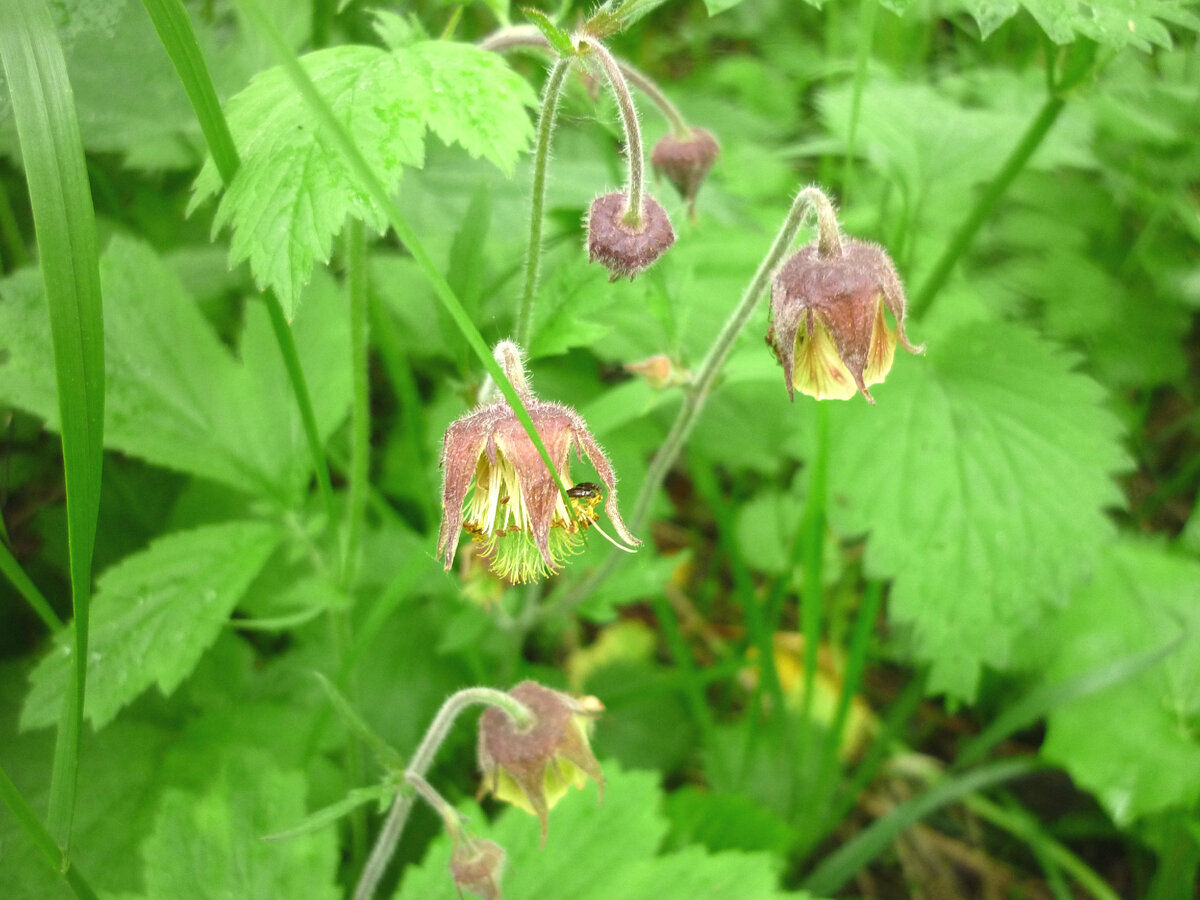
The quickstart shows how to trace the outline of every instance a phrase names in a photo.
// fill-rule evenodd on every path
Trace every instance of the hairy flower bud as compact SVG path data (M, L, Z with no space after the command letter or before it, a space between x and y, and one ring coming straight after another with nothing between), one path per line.
M897 341L910 353L921 353L925 347L910 344L904 330L905 296L893 263L880 246L850 238L842 238L839 251L822 255L816 242L800 249L780 268L772 283L771 311L772 323L766 338L784 369L785 383L793 399L795 388L817 399L849 399L859 392L873 405L868 385L882 382L891 367ZM884 307L896 318L895 332L887 323Z
M600 500L621 539L631 546L642 543L630 533L620 515L616 500L616 477L609 462L579 414L565 405L537 400L529 388L516 344L501 342L494 352L521 398L563 484L568 486L569 511L553 476L508 402L503 399L483 405L449 425L444 439L441 463L444 475L442 495L443 516L437 549L448 571L453 561L461 531L466 529L480 545L480 554L489 561L493 572L515 583L536 580L554 572L583 545L585 531L594 527L607 538L597 523ZM600 486L589 482L577 485L570 477L568 462L572 448L580 459L586 453L607 491L606 499Z
M500 881L505 862L506 854L502 847L494 842L476 838L464 832L455 836L449 870L459 892L466 891L488 900L501 900Z
M675 235L665 210L655 199L647 195L643 199L640 216L633 217L629 215L627 194L619 191L601 195L591 205L586 222L589 262L600 261L610 272L610 281L627 276L631 280L650 265L674 243Z
M720 146L713 134L704 128L692 127L686 136L678 136L670 133L661 138L654 146L650 160L657 173L668 178L688 204L690 210L694 211L695 200L702 182L720 154Z
M589 776L596 782L603 797L604 777L589 744L590 723L603 707L595 698L577 699L531 681L523 681L510 690L509 695L523 704L533 716L532 724L522 729L502 708L492 706L479 717L478 759L483 778L481 792L487 791L536 815L540 819L543 844L547 835L549 809L565 795L570 784L581 789Z

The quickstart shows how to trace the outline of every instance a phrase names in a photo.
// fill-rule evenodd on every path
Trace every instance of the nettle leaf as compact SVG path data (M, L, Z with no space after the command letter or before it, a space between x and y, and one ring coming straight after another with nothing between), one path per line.
M536 819L518 810L508 809L492 824L474 804L463 804L472 831L503 846L508 855L502 886L507 897L570 897L574 900L642 900L647 897L685 897L712 900L752 898L802 898L808 895L782 892L776 885L777 859L765 853L725 852L713 855L694 845L662 856L657 853L669 826L661 811L662 797L656 772L625 772L609 761L604 766L606 785L603 804L597 803L591 786L581 794L573 791L553 809L545 847L539 847ZM396 900L454 900L459 896L447 870L452 845L445 833L431 844L422 864L406 871Z
M864 563L871 577L893 578L889 616L910 628L915 657L931 663L930 690L969 700L974 696L982 666L1007 667L1013 638L1043 617L1048 607L1062 604L1115 532L1103 511L1123 502L1110 476L1127 465L1118 420L1103 407L1104 393L1093 380L1071 371L1073 358L1021 326L974 322L932 340L927 358L902 357L876 395L878 407L853 402L831 408L829 507L831 526L842 535L869 533Z
M147 549L124 559L100 576L92 606L88 682L84 712L98 730L153 683L167 696L191 673L203 653L216 639L240 599L283 537L274 525L255 522L229 522L173 534L153 542ZM44 727L56 723L67 680L71 675L71 637L66 629L31 674L31 689L21 714L21 728Z
M1192 5L1186 0L1027 0L965 0L964 5L975 19L984 38L1023 8L1028 10L1051 39L1060 44L1068 43L1079 37L1089 38L1101 44L1117 48L1132 46L1145 50L1154 45L1170 48L1172 44L1167 24L1179 25L1195 30L1200 28L1200 21L1187 7Z
M101 258L101 279L105 300L106 377L105 446L174 470L199 475L259 496L284 497L304 486L311 472L301 424L265 309L255 302L247 306L240 361L230 354L169 269L146 244L116 236ZM33 272L21 272L0 283L0 399L38 416L56 428L58 414L49 331L40 281ZM303 314L292 324L298 351L308 383L320 434L327 437L347 413L350 396L349 335L339 295L331 281L314 282Z
M163 795L153 832L142 846L147 897L225 898L230 897L299 897L334 900L343 894L336 884L338 857L335 830L328 829L292 836L285 840L261 840L291 826L305 815L306 782L302 774L280 771L265 753L243 750L230 759L209 791L202 795L171 789Z
M499 56L462 43L423 41L392 50L354 44L316 51L301 58L302 65L388 190L398 188L404 167L423 165L425 130L433 130L442 140L461 144L470 154L486 158L509 174L530 141L532 126L526 108L537 105L533 91ZM258 285L275 290L290 319L317 260L329 259L333 238L351 216L382 232L386 217L342 159L330 135L320 126L284 71L277 67L260 74L227 104L226 114L241 156L242 165L223 196L214 219L214 229L232 226L230 265L249 259ZM220 190L220 178L210 159L197 179L191 209Z
M1068 607L1032 637L1028 652L1047 683L1057 683L1135 653L1165 647L1182 637L1182 643L1159 663L1130 680L1051 712L1042 754L1064 768L1075 782L1092 791L1121 828L1144 816L1170 809L1193 809L1200 798L1200 607L1200 563L1173 555L1158 545L1123 542L1103 556L1091 581L1074 594Z

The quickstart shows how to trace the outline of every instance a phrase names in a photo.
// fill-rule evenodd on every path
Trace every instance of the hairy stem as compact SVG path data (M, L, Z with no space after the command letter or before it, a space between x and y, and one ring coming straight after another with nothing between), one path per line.
M771 277L787 252L810 211L817 211L819 223L824 209L827 238L832 239L837 227L828 198L815 186L808 186L798 193L775 239L735 309L707 353L665 439L653 458L634 503L633 513L628 522L631 531L638 531L645 523L651 504L670 469L674 464L707 401L708 395L735 341L749 320ZM624 555L614 554L573 588L555 606L544 606L519 624L524 627L532 625L535 619L551 614L569 612L589 597L622 561Z
M644 163L640 127L632 97L625 79L615 58L599 40L586 34L576 38L580 44L585 45L594 53L614 93L620 112L625 139L628 170L626 191L627 208L624 218L627 225L636 230L641 228L644 181Z
M523 347L528 346L531 337L535 296L539 277L542 251L542 235L551 137L554 129L558 104L572 60L560 57L552 68L543 92L542 105L538 123L531 202L530 235L525 270L525 282L516 326L517 341Z
M475 687L458 691L445 702L433 720L405 771L406 781L414 777L423 780L437 753L458 716L471 705L499 706L522 725L532 722L532 714L526 706L508 694L491 688ZM354 894L355 900L368 900L373 896L399 841L414 803L415 795L411 788L398 793L370 855Z
M658 85L647 75L618 57L617 64L621 73L629 84L641 91L645 96L662 114L677 137L687 137L691 129L680 110L670 100ZM550 42L533 26L514 26L498 30L476 44L481 49L502 53L512 49L527 48L551 50Z
M819 222L824 221L823 236L836 241L836 224L829 201L817 187L809 186L799 192L779 232L735 309L710 348L695 376L695 380L666 438L653 459L635 502L629 528L635 531L644 524L650 505L670 468L674 463L706 403L712 387L737 338L749 320L772 275L788 250L810 210L817 209Z

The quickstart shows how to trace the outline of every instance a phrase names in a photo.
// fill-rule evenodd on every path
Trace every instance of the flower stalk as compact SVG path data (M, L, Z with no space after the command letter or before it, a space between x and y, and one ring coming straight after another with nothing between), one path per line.
M622 219L624 223L634 230L640 230L642 226L644 179L644 159L640 127L636 111L628 85L615 58L603 43L590 35L583 34L576 37L577 43L594 55L606 77L617 101L624 133L627 165L626 206Z
M401 837L416 796L412 778L423 781L437 753L459 715L474 704L500 708L518 724L527 727L533 724L532 712L521 701L502 691L483 687L472 687L455 692L441 707L430 725L404 773L407 788L397 794L384 825L375 843L354 894L354 900L371 900Z

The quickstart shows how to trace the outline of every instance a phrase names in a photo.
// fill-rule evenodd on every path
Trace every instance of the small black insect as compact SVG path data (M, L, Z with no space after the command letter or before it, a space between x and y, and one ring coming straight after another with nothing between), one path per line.
M585 499L598 498L601 494L601 487L595 483L589 482L582 482L576 484L567 490L567 495L572 498Z

